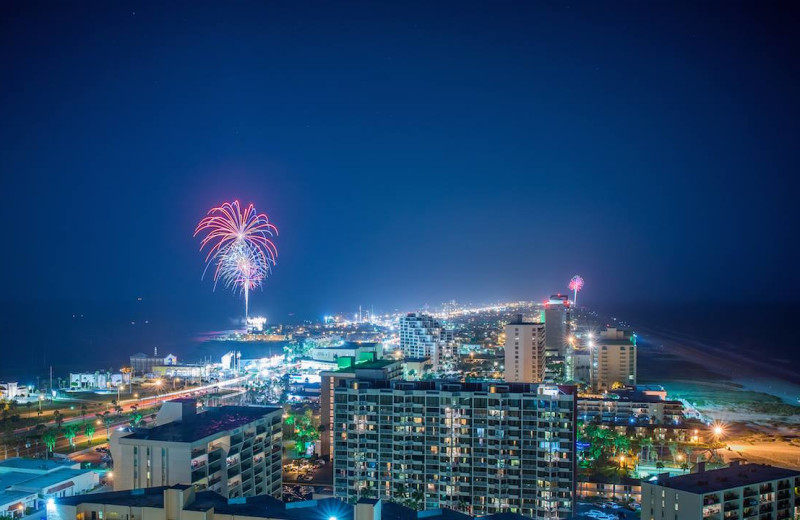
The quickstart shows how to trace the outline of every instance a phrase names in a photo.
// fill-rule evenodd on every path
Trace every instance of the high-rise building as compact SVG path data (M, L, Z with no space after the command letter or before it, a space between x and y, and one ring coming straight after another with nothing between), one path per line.
M545 348L546 342L545 325L539 322L525 321L522 315L517 315L505 328L505 381L510 382L538 383L543 381L545 372Z
M334 492L337 497L348 500L369 499L392 499L401 502L409 497L418 497L421 509L452 508L477 516L503 512L516 513L536 518L565 518L574 515L576 460L576 387L510 383L458 383L443 381L366 381L350 379L340 381L334 390Z
M548 356L565 356L569 338L570 303L567 295L552 295L545 306L546 350Z
M320 407L320 424L322 432L320 438L320 456L333 459L332 447L333 443L334 389L338 382L345 379L380 380L394 380L403 378L403 363L399 361L374 359L366 362L356 363L353 357L351 363L341 363L345 366L334 371L324 371L320 372L321 382Z
M453 332L447 329L432 316L420 313L410 313L400 319L400 349L405 357L416 358L428 357L433 364L433 370L437 371L447 367L452 361L454 354L455 346Z
M181 484L193 485L198 491L209 489L231 498L245 496L268 495L278 498L282 497L282 408L230 406L211 408L199 414L194 399L180 399L164 403L156 419L156 427L135 429L132 433L113 432L110 445L114 463L114 490L122 490Z
M645 520L764 519L795 519L800 515L800 497L797 492L800 487L800 471L759 464L743 464L733 463L727 468L705 471L704 463L700 463L693 473L672 477L661 477L656 480L642 480L641 518Z
M637 378L637 356L636 335L628 330L620 330L612 326L601 332L595 344L591 349L591 385L594 390L604 390L611 389L616 385L632 386L636 384Z

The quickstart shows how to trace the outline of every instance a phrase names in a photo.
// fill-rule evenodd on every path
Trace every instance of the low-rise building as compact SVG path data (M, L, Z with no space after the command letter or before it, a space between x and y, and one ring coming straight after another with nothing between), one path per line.
M20 386L17 382L0 382L0 400L6 400L19 399L28 397L28 387L24 386Z
M180 399L164 403L155 421L156 427L136 429L131 433L115 432L111 439L111 454L115 462L114 477L114 489L119 490L179 484L191 484L199 490L209 489L231 497L263 495L281 497L282 477L281 453L282 449L282 408L230 406L208 408L204 413L197 413L197 402L192 399Z
M318 361L335 363L341 357L354 357L357 363L365 360L379 359L383 357L383 353L382 344L371 342L345 342L340 345L332 346L321 346L312 348L309 353L312 360Z
M645 520L731 520L757 519L784 520L795 519L800 516L800 471L759 464L743 464L733 463L725 468L706 471L703 462L696 467L696 472L674 477L663 476L655 480L642 482L642 506L641 517Z
M661 399L661 396L630 389L620 389L601 394L582 396L578 398L578 412L580 419L586 422L597 422L608 425L627 425L668 424L672 425L681 424L684 420L683 411L684 407L681 401Z
M632 501L639 503L641 499L641 480L628 477L622 477L619 482L608 480L595 479L590 481L579 481L577 484L577 493L578 497L585 500L594 498L624 501Z
M177 358L174 354L169 354L166 356L158 356L157 349L152 356L140 352L130 356L130 362L131 368L135 376L141 377L147 374L151 374L154 366L169 365L173 365L177 364Z
M109 371L94 371L96 372L74 373L70 373L70 381L69 388L72 390L90 390L115 388L121 385L125 385L130 384L131 374L126 372L113 373Z
M0 462L0 511L0 517L5 510L16 516L29 510L41 509L46 501L52 498L71 496L86 493L99 486L98 474L90 470L80 469L80 463L70 462L64 463L51 460L31 459L15 457Z
M199 492L190 486L175 485L81 496L54 500L47 508L47 520L284 520L474 520L471 516L448 509L417 511L405 505L378 500L362 499L353 504L332 498L285 503L268 496L245 497L229 499L210 491ZM483 517L483 520L527 520L524 516L508 513Z
M353 520L353 506L331 499L293 503L284 503L271 496L256 496L229 498L212 491L198 491L191 485L173 485L96 494L55 500L47 509L47 520L248 520L252 519L291 520L331 520Z

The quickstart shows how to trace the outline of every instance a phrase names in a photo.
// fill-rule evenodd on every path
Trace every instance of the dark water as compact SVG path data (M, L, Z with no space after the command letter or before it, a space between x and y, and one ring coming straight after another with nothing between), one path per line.
M234 348L234 343L207 340L215 333L242 328L237 306L216 305L206 310L189 302L174 303L133 301L106 303L80 302L0 304L0 378L20 381L29 384L36 383L36 376L45 377L52 365L56 376L66 376L70 371L112 368L117 369L128 361L130 355L139 352L152 353L157 346L159 355L174 353L183 361L198 361L208 358L218 361L220 355ZM264 355L282 351L282 343L235 343L243 356Z
M630 322L634 328L638 326L686 335L697 341L716 347L733 349L738 353L756 358L762 361L768 360L780 364L796 365L800 360L800 303L776 304L765 301L748 304L705 304L695 303L678 305L648 304L617 306L613 309L603 309Z

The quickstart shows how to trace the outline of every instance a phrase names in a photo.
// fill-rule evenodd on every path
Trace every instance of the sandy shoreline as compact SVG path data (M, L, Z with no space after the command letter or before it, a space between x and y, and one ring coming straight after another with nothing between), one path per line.
M771 395L781 399L784 403L797 406L800 395L800 386L798 373L776 365L772 362L755 360L732 349L724 349L706 344L676 333L646 329L640 329L647 346L639 349L639 364L648 363L647 356L655 355L656 357L669 355L681 358L740 386L745 389ZM678 374L665 373L664 380L683 380L688 379ZM708 381L698 380L702 384Z
M706 419L722 421L728 425L727 443L730 449L719 451L728 460L742 458L751 462L771 464L800 470L800 412L798 375L793 372L789 373L782 367L775 367L773 362L753 360L732 349L715 347L675 333L640 328L643 341L638 356L640 371L640 384L662 384L673 398L679 398L691 403Z

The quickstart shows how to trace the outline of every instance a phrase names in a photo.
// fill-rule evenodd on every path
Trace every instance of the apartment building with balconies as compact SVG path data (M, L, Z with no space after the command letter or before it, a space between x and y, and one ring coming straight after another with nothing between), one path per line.
M536 518L567 517L574 513L576 461L575 447L576 387L513 383L461 383L442 381L370 381L350 379L339 381L334 391L334 494L341 499L389 499L404 503L414 501L420 509L448 508L466 512L474 516L501 513L517 513Z
M646 520L786 520L800 518L800 471L759 464L742 464L734 463L725 468L705 471L702 462L694 473L673 477L663 477L653 481L642 481L642 500L641 519Z
M264 495L280 498L282 494L282 408L226 406L212 408L197 414L195 400L183 399L164 403L154 427L136 429L132 432L115 432L111 439L111 452L115 464L114 489L119 490L188 484L200 491L206 490L215 491L230 498Z

